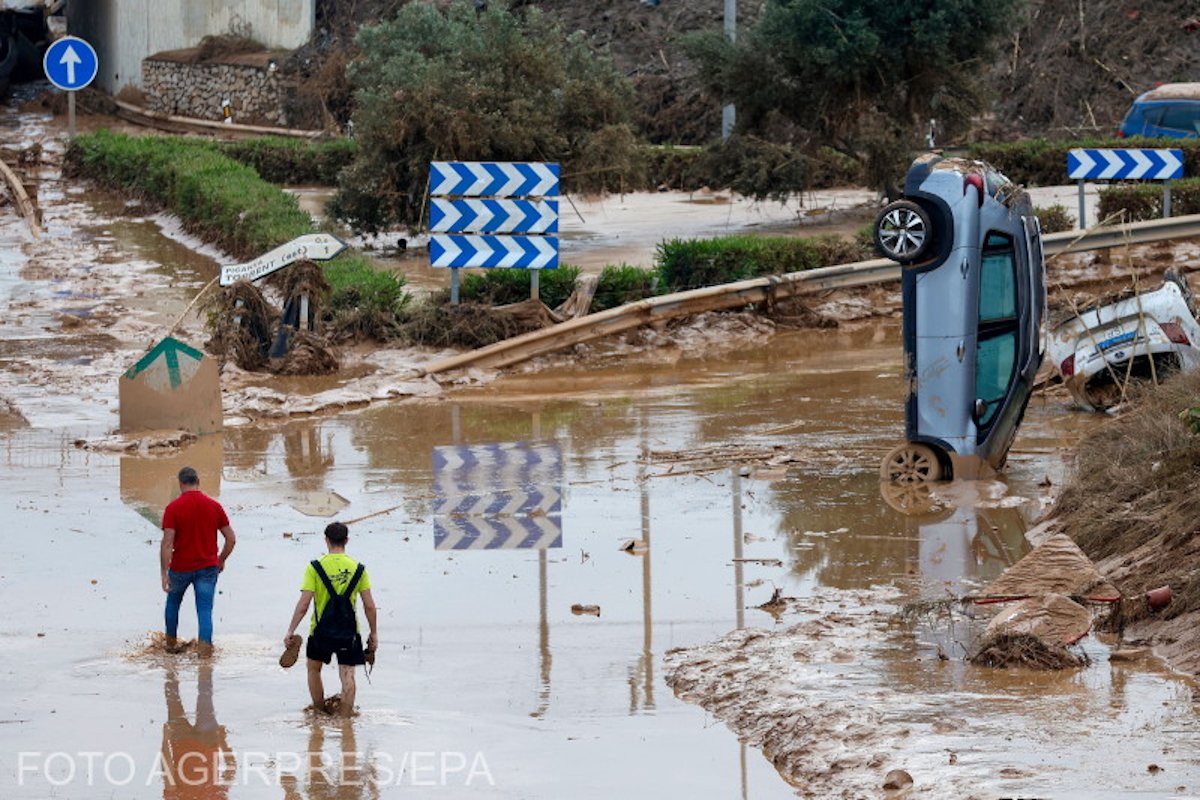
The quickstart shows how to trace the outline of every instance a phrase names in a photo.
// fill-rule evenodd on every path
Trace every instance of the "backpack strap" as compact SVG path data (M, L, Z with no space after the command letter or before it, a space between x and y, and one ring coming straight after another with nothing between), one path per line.
M364 564L359 563L353 576L348 584L343 596L350 597L361 578L365 570Z
M330 596L334 596L338 594L319 560L312 560L311 565L324 585Z

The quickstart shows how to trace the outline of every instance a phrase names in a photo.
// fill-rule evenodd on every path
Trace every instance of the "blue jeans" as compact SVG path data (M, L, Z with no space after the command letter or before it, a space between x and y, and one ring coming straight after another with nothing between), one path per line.
M212 643L213 630L212 613L219 570L216 566L189 572L168 571L170 589L167 593L165 615L166 631L167 637L176 638L180 609L184 595L189 585L193 587L198 623L198 638L203 642Z

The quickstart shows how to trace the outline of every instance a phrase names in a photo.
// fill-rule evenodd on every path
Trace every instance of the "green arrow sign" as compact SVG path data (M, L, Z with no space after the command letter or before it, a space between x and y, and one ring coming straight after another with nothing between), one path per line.
M202 352L172 337L168 336L157 344L131 368L125 373L125 377L133 379L150 367L160 358L164 358L169 378L169 384L172 389L178 388L183 382L180 369L180 355L198 362L205 358Z

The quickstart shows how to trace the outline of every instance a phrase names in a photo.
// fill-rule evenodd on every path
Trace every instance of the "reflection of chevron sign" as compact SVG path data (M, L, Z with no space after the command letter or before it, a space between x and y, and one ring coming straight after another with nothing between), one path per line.
M478 197L486 196L501 197L555 196L559 194L559 164L541 163L484 162L431 162L429 194L434 197L445 196Z
M434 517L435 550L546 549L562 547L561 517L520 517L506 518L464 517Z
M434 199L431 204L430 227L433 232L529 233L540 234L558 232L558 201L552 200L538 201L514 200L457 200Z
M1181 178L1183 174L1183 151L1171 149L1073 149L1068 152L1067 167L1069 179L1128 180L1167 180Z
M562 547L562 455L557 444L533 444L517 442L469 446L436 446L433 451L435 548L439 550L458 549L497 549Z
M431 237L429 248L431 266L457 268L463 267L545 269L556 269L559 263L558 250L558 239L554 237L522 236L481 236L475 235L457 236L438 234Z

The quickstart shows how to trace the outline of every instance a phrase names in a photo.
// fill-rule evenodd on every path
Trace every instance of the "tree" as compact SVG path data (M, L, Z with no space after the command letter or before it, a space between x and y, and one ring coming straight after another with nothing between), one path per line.
M929 119L936 119L943 132L954 133L984 109L984 94L975 76L986 63L993 43L1013 18L1017 0L768 0L757 25L733 45L715 32L691 38L687 48L701 66L701 77L711 92L726 102L737 102L739 129L746 132L768 132L800 142L813 138L868 162L868 173L878 173L898 147L906 154L925 131Z
M363 230L376 231L394 222L417 223L422 214L430 160L523 160L561 162L566 183L589 189L617 187L623 171L637 167L637 141L628 123L633 89L607 57L590 49L582 34L567 35L536 8L518 16L498 7L477 13L474 3L458 0L444 10L421 2L403 6L392 21L361 29L356 41L363 57L350 66L349 76L356 88L357 109L352 120L360 155L343 173L331 209L334 215Z

